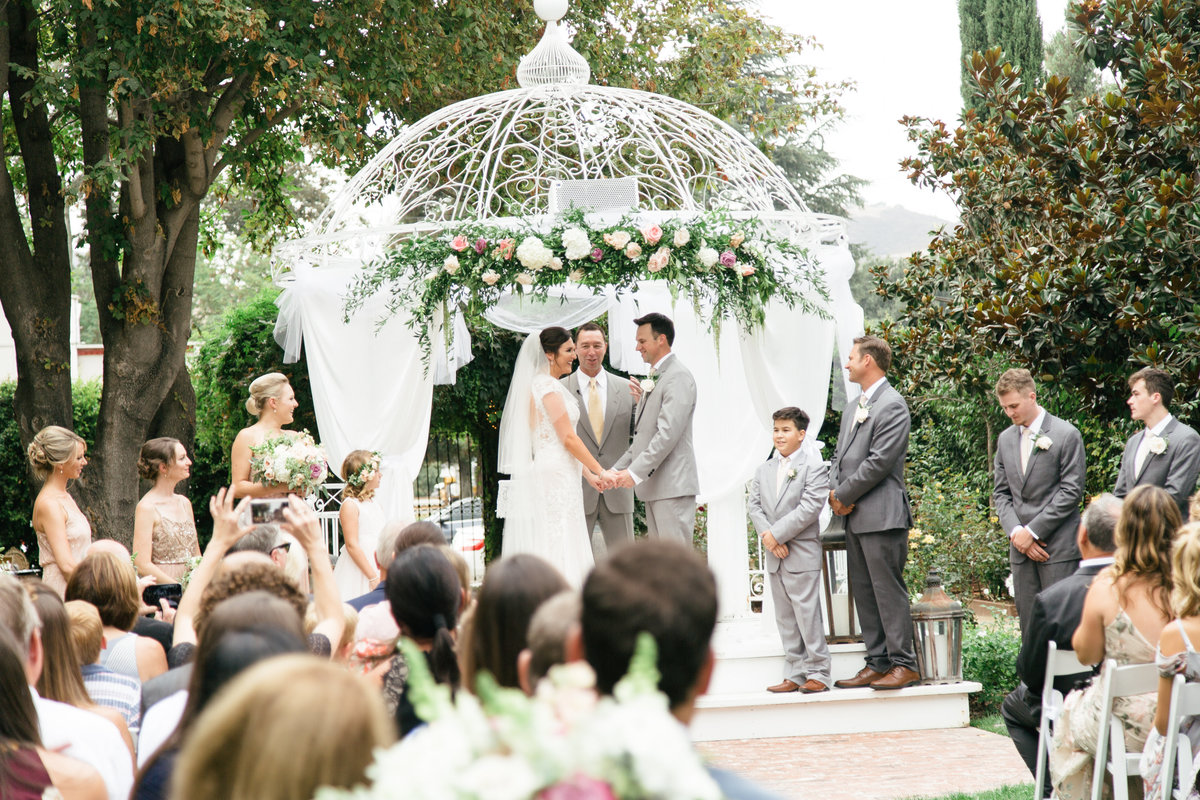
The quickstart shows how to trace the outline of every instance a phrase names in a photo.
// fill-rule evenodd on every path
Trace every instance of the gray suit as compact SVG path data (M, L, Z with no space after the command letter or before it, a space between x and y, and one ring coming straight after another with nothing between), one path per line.
M1146 484L1162 487L1177 501L1184 523L1189 521L1188 507L1189 499L1196 487L1197 477L1200 472L1200 434L1174 417L1164 429L1162 435L1167 441L1167 450L1161 454L1147 453L1140 472L1135 474L1136 453L1145 431L1134 434L1128 441L1122 459L1114 491L1116 497L1124 497L1136 486Z
M629 446L633 403L626 379L606 371L606 393L604 417L601 440L597 441L588 416L587 402L589 377L578 370L562 379L568 390L577 396L581 411L577 432L587 449L605 469L611 467ZM585 480L582 485L588 537L599 522L608 553L622 545L633 541L633 491L629 489L610 489L601 495Z
M769 530L778 542L787 546L789 555L781 560L764 547L763 556L775 606L776 621L785 651L785 678L800 684L811 678L830 687L831 658L825 638L819 600L822 550L819 538L820 514L828 498L828 466L817 456L808 459L797 450L789 467L797 473L794 478L785 478L781 491L776 490L780 460L778 453L757 469L749 495L749 516L759 534Z
M907 405L903 398L885 379L868 405L869 415L863 423L855 424L858 403L848 404L844 412L836 451L830 467L830 482L837 500L855 507L845 519L848 573L867 650L866 666L878 672L886 672L895 665L917 670L913 646L910 607L902 572L908 555L907 530L913 522L903 477L911 420Z
M1017 609L1023 633L1029 631L1034 600L1039 592L1074 573L1080 557L1076 541L1085 482L1085 452L1082 437L1073 425L1046 412L1038 435L1050 438L1052 444L1045 450L1032 446L1024 475L1020 465L1020 426L1012 425L999 435L995 457L993 503L1006 535L1019 525L1031 528L1050 558L1045 562L1037 562L1027 557L1010 544L1010 564L1013 575Z
M635 430L631 446L612 467L617 470L627 469L641 481L633 488L637 496L645 503L648 533L653 538L675 539L691 547L695 521L695 499L699 486L692 441L693 414L696 402L696 387L693 377L675 354L666 358L654 379L653 390L644 393L635 412Z

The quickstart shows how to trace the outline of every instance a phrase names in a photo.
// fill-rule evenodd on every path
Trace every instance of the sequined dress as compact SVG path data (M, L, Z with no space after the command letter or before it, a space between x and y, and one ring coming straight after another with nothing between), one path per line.
M178 582L187 573L187 562L198 552L198 539L196 527L193 519L178 521L164 517L156 510L156 516L152 531L151 562Z

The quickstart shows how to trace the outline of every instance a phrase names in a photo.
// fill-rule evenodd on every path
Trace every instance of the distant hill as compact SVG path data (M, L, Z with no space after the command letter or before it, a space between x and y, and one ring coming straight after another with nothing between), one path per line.
M953 223L934 216L915 212L900 206L877 204L864 207L853 214L848 223L848 237L850 242L865 244L875 255L905 257L918 250L924 250L931 238L929 232Z

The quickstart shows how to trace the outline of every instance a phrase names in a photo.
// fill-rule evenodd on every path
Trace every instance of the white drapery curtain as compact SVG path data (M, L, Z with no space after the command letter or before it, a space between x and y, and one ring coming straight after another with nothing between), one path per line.
M619 297L567 285L542 302L510 294L484 314L493 324L528 334L556 324L570 329L608 313L611 366L642 375L648 369L634 349L634 318L653 310L668 314L676 325L675 353L696 377L698 398L693 428L702 502L708 513L709 561L718 576L723 616L735 616L748 608L744 487L754 470L771 452L771 412L785 405L798 405L810 415L809 439L816 441L824 415L835 345L843 358L853 337L861 333L863 316L848 289L854 263L845 245L817 246L811 254L825 273L830 295L828 320L776 303L769 306L765 326L753 332L742 331L734 320L725 320L715 341L706 319L699 318L688 298L674 304L663 281L648 281ZM304 340L321 438L335 469L350 449L379 449L384 455L384 482L379 495L390 518L412 518L412 481L422 463L429 427L433 384L453 382L456 370L470 360L470 335L459 313L454 311L448 324L439 314L431 334L430 374L426 376L419 344L401 314L378 326L387 305L383 297L370 298L348 323L343 321L343 294L356 271L338 266L299 272L280 297L276 339L293 362ZM441 325L454 326L449 347Z

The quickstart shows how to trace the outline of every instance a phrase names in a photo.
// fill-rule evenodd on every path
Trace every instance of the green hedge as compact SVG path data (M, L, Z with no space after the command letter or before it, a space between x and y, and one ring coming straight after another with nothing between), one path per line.
M32 506L37 488L29 472L13 403L16 386L15 381L0 382L0 474L8 475L7 490L0 494L0 551L5 551L12 547L24 548L32 562L36 562L36 537L31 527ZM100 384L96 381L74 383L73 390L73 429L90 445L94 440L100 401Z
M1020 648L1020 636L1016 619L1008 617L996 617L989 626L967 625L964 630L963 653L963 671L965 680L979 682L983 687L981 691L970 696L969 706L972 719L998 713L1004 697L1016 687L1019 681L1016 672L1016 661Z

